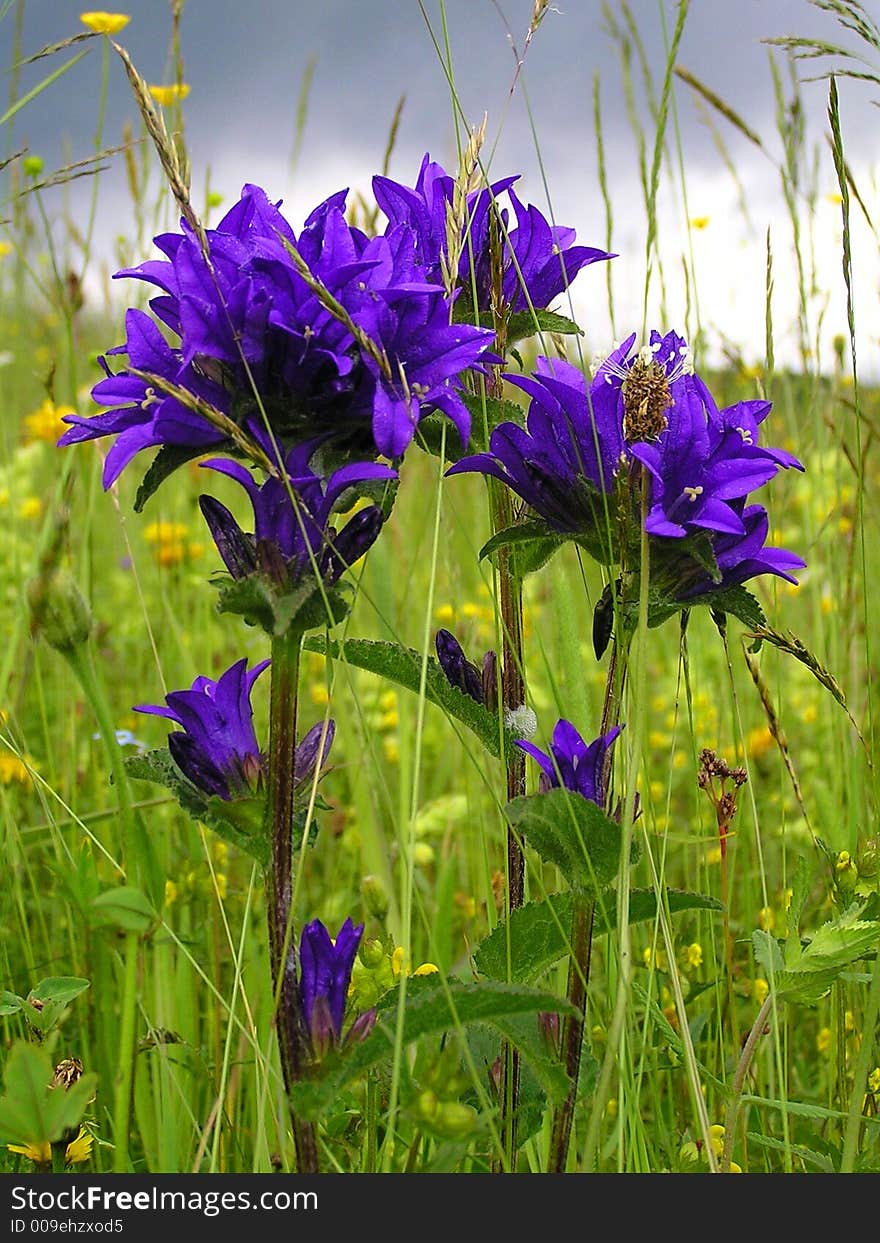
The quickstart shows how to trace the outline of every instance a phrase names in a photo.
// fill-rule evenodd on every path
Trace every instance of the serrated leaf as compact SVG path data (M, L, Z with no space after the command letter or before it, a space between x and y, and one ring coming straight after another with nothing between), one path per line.
M24 1042L16 1042L5 1065L5 1094L0 1100L0 1144L31 1144L40 1146L59 1141L68 1130L77 1126L96 1090L97 1076L93 1074L84 1075L69 1089L50 1087L54 1069L47 1053L43 1048Z
M880 944L880 921L859 919L865 908L857 903L835 920L828 922L815 932L806 946L790 937L784 960L776 940L759 931L753 933L756 958L769 968L771 960L774 974L771 978L778 1000L814 1005L826 994L845 969ZM767 957L766 964L760 955Z
M403 1019L403 1044L407 1045L420 1038L472 1023L489 1023L518 1014L546 1012L561 1013L571 1012L570 1002L551 993L492 982L467 983L451 980L444 983L431 976L408 979ZM305 1118L318 1118L345 1086L374 1066L393 1056L398 1018L399 986L380 999L375 1026L364 1041L324 1061L322 1079L295 1084L292 1093L294 1105Z
M91 922L97 926L114 926L125 931L143 935L155 921L156 917L154 910L143 892L130 886L119 886L99 894L91 904Z
M367 671L419 695L423 658L417 651L386 641L354 639L341 642L311 635L304 640L304 648ZM491 755L499 757L503 747L506 754L512 746L514 735L500 726L496 715L451 685L447 680L438 661L429 657L427 661L425 687L425 698L472 731Z
M479 560L490 557L497 563L496 555L503 547L510 550L509 570L518 580L542 568L567 539L553 530L546 524L539 520L518 523L499 531L484 544L479 553Z
M127 757L124 762L127 773L135 779L146 780L159 784L171 791L183 810L265 866L268 860L269 848L263 829L264 800L257 796L228 800L203 794L177 767L167 748L158 748Z
M135 512L141 512L147 502L167 478L181 466L205 453L204 446L197 448L166 444L159 449L137 490L134 506Z
M564 788L558 787L545 792L517 798L506 805L505 813L509 821L528 846L536 850L545 861L555 864L572 887L586 893L598 893L614 879L619 867L622 836L620 826L593 802ZM633 841L633 861L637 856L637 846Z
M768 980L775 978L784 970L785 964L782 951L776 939L770 933L763 930L758 929L753 932L752 937L753 950L757 964L761 967Z
M688 608L700 605L707 605L716 611L735 616L752 630L762 625L766 619L762 608L756 597L743 586L736 586L717 592L709 592L704 595L692 598L687 601Z
M524 1062L529 1066L544 1094L553 1102L562 1102L566 1097L571 1085L571 1080L556 1054L549 1048L543 1036L536 1015L499 1019L494 1025L504 1038L518 1049Z
M495 928L476 949L474 959L477 970L483 975L496 979L508 979L508 929L510 936L510 978L523 983L532 982L570 952L570 936L575 896L568 890L525 905L511 912L509 919ZM674 914L684 911L700 909L722 911L722 904L712 897L684 891L669 890L666 895L670 912ZM655 919L657 912L657 898L653 889L631 890L629 897L629 924ZM616 908L606 902L596 904L593 937L605 935L616 928Z
M23 998L7 990L3 990L0 994L0 1017L4 1017L20 1011L23 1005Z
M564 335L584 335L582 329L572 320L560 314L544 309L513 312L508 319L507 328L507 341L514 342L536 335L540 332Z
M832 1174L836 1172L836 1166L828 1155L824 1154L803 1146L779 1140L753 1132L747 1132L748 1142L768 1150L790 1153L825 1173Z

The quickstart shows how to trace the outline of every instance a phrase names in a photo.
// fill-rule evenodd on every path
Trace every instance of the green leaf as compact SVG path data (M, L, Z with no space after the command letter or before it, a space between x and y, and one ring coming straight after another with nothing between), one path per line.
M830 1174L836 1173L836 1166L828 1155L802 1146L779 1140L753 1132L748 1132L747 1137L749 1142L767 1150L791 1153L810 1165L814 1166L822 1172Z
M779 1000L814 1005L827 994L846 968L880 944L880 921L861 919L865 909L864 905L855 904L837 918L823 925L805 945L790 938L784 959L776 940L759 931L753 933L756 958L769 969L772 962L773 976L768 976Z
M41 1145L59 1141L67 1131L77 1126L95 1093L97 1076L93 1074L84 1075L69 1089L49 1087L55 1072L48 1054L43 1048L24 1042L17 1042L13 1047L6 1064L5 1079L6 1093L0 1100L0 1144L30 1144Z
M91 922L97 926L114 926L125 931L143 935L156 920L155 912L143 892L130 886L119 886L99 894L91 903Z
M543 521L533 520L515 524L496 533L482 547L479 554L479 561L490 556L496 565L499 558L494 555L504 548L511 550L509 567L514 576L520 579L541 568L568 538L554 531Z
M712 591L687 600L688 607L707 606L718 612L722 612L736 617L750 629L754 629L763 625L766 619L762 608L756 597L743 586L734 586L721 591Z
M28 996L29 1001L36 999L44 1003L52 1002L67 1005L84 991L90 987L90 980L76 977L47 977L39 982L31 991Z
M562 1102L566 1097L571 1085L571 1080L556 1054L547 1045L535 1016L519 1017L497 1020L494 1026L512 1044L520 1051L523 1061L527 1063L544 1093L552 1102Z
M213 580L219 591L217 611L242 616L248 624L260 626L271 637L281 636L293 627L302 632L319 627L336 624L346 616L350 605L345 595L346 585L342 584L332 588L317 583L312 575L291 591L284 591L264 572L259 570L238 580L223 575Z
M317 636L305 638L304 648L367 671L418 694L420 690L423 657L416 651L390 642L356 639L340 642ZM503 747L505 754L509 753L516 735L499 725L498 717L484 706L449 684L437 660L428 657L425 684L425 698L472 731L491 755L499 757Z
M531 982L569 953L574 896L569 890L528 904L512 912L508 920L498 925L477 948L474 957L475 965L480 974L496 979L508 979L508 928L510 935L510 960L511 978L519 982ZM712 897L684 891L668 890L666 896L671 914L698 909L722 911L722 904ZM657 912L657 898L653 889L631 890L629 897L629 920L631 924L655 919ZM604 935L616 928L616 910L600 902L595 910L594 937Z
M444 982L433 976L408 979L403 1019L403 1044L407 1045L420 1038L472 1023L492 1023L519 1014L544 1012L565 1013L571 1010L570 1002L551 993L492 982L468 983L452 980ZM398 1020L399 987L384 995L378 1006L376 1024L366 1039L350 1049L324 1059L321 1078L296 1084L292 1093L295 1106L306 1118L316 1119L330 1105L344 1087L372 1067L392 1057Z
M507 338L509 342L515 342L542 333L549 333L563 335L585 335L576 322L562 315L545 309L513 312L508 319L507 328Z
M572 887L586 893L597 894L614 879L618 870L622 840L621 827L593 802L564 788L558 787L542 793L516 798L506 805L505 813L510 823L524 840L526 845L536 850L545 861L555 864ZM637 856L637 846L633 841L633 861Z
M230 800L203 794L177 767L167 748L158 748L125 758L124 762L127 773L132 778L154 782L170 790L180 805L193 819L201 822L229 842L250 855L263 866L268 862L269 848L264 833L264 799L257 795Z
M4 1017L20 1011L24 1003L24 999L13 993L7 990L3 990L0 994L0 1017Z
M141 512L147 502L167 478L181 466L203 454L204 446L195 448L178 445L163 445L158 451L137 490L134 506L135 512Z

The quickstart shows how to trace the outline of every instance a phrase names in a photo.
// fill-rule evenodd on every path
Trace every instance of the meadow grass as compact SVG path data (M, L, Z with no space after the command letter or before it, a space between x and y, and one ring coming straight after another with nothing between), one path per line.
M777 52L771 62L779 98L779 168L793 236L768 244L767 349L763 365L746 365L730 342L728 367L704 374L720 405L760 395L773 400L773 440L797 451L807 472L787 475L768 502L775 542L803 554L808 566L797 589L763 578L755 587L771 627L759 651L734 617L722 632L704 609L645 632L626 698L628 782L640 792L634 889L706 893L721 904L614 928L595 938L570 1170L704 1172L732 1154L744 1172L880 1170L876 954L847 963L816 1003L773 1002L774 973L754 957L753 933L789 934L794 893L805 938L877 883L874 686L877 483L870 450L880 412L880 390L858 382L846 340L829 375L813 362L827 334L811 285L842 278L808 271L810 207L798 190L809 153L785 106L788 65ZM0 802L7 875L0 901L0 983L21 997L47 976L88 979L47 1042L53 1062L75 1055L98 1080L86 1117L95 1142L86 1169L112 1170L121 1116L114 1114L124 994L136 997L129 1162L136 1172L235 1172L294 1169L294 1150L276 1049L261 869L146 782L131 783L165 886L148 921L132 924L94 901L124 882L120 799L92 707L68 664L33 632L26 587L59 547L91 606L96 675L124 753L162 745L168 730L131 707L267 651L265 634L218 615L207 578L221 567L197 508L205 472L187 465L136 515L136 482L127 471L108 496L101 491L101 452L91 445L57 450L59 408L85 409L98 353L120 338L119 318L83 288L94 250L94 199L85 221L66 215L63 186L40 189L19 158L7 166L0 290L0 390L3 649L0 653ZM302 729L332 714L337 730L316 841L299 851L294 892L295 924L320 917L333 932L349 916L365 923L371 958L354 969L353 1002L361 1010L426 963L445 981L471 978L473 951L504 917L508 853L503 774L467 732L430 702L347 662L304 653L299 708ZM382 537L355 571L360 593L337 635L388 640L425 653L441 625L453 631L472 660L502 645L498 575L478 553L493 531L483 479L445 479L438 458L414 448L403 463L398 498ZM447 1033L407 1046L399 1034L390 1058L338 1094L320 1119L321 1168L348 1172L481 1171L498 1167L505 1146L496 1089L497 1031L456 1023L452 1010ZM523 667L542 743L562 715L590 734L602 711L608 657L597 663L590 640L594 609L606 584L599 567L569 543L524 584ZM687 6L679 6L661 83L654 83L627 5L611 32L620 49L645 198L645 320L679 278L692 290L687 329L699 346L706 286L685 243L681 274L662 268L655 203L663 178L681 194L687 219L687 167L674 110L676 50ZM128 259L144 260L153 223L173 207L163 178L138 147L125 150L133 196ZM534 1068L521 1075L519 1170L542 1172L551 1140L552 1112ZM746 771L730 833L721 841L715 807L696 781L704 748ZM799 306L783 310L771 301L773 264L792 248L799 266ZM535 900L566 888L560 872L526 847L526 898ZM775 324L792 311L797 320L801 370L775 365ZM20 1009L2 1007L4 1049L35 1036ZM856 211L858 187L848 185L839 117L834 132L844 212ZM211 490L247 524L237 489L216 478ZM564 996L564 958L533 981ZM268 720L268 689L254 692L259 737ZM719 125L744 122L703 91ZM27 1156L2 1153L0 1169L32 1169ZM609 238L615 193L602 170ZM105 145L102 103L96 123L96 157ZM120 70L104 40L102 73ZM755 1057L745 1068L740 1057L751 1030ZM631 943L631 964L621 969L621 935Z

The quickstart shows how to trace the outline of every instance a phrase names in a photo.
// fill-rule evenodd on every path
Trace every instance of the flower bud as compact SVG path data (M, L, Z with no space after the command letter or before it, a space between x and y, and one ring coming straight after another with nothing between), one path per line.
M856 857L856 865L858 870L859 878L864 881L871 881L876 882L880 873L880 838L875 837L868 839L859 845Z
M363 878L361 882L361 892L363 900L369 914L381 921L386 917L389 907L389 901L383 885L379 877L371 874Z
M472 1134L478 1123L478 1114L474 1108L460 1102L451 1101L439 1103L431 1122L432 1128L446 1138L462 1138Z
M375 1008L371 1008L358 1015L350 1027L345 1037L345 1044L357 1044L366 1039L375 1025L377 1016Z
M50 645L62 654L69 654L88 640L92 630L93 621L90 609L71 574L63 570L51 570L32 579L28 585L27 592L33 629L41 634Z
M377 938L364 940L359 951L359 957L364 966L369 969L374 969L380 966L386 956L386 951L381 941Z
M436 1093L429 1088L420 1093L416 1103L416 1108L418 1115L423 1121L432 1122L437 1112L439 1105L438 1099Z

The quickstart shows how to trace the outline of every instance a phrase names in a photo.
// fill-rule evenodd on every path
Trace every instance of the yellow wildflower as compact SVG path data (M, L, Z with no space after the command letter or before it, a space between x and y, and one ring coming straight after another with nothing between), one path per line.
M179 541L187 535L187 524L162 520L158 520L150 523L144 529L144 538L147 543L154 544L169 543L175 541Z
M821 1054L827 1053L831 1046L832 1036L831 1029L826 1026L821 1028L817 1034L816 1041L816 1045L817 1051Z
M439 969L438 966L431 962L425 962L415 969L412 974L416 977L439 973Z
M154 100L162 106L170 106L186 99L190 92L190 85L182 83L176 83L167 86L155 85L149 85L149 91Z
M617 1098L612 1097L608 1099L605 1110L606 1116L610 1119L615 1119L618 1114L618 1102Z
M704 860L707 865L716 865L720 863L722 858L722 852L720 846L716 846L707 850L705 855Z
M762 977L757 977L753 983L753 995L759 1006L765 1001L769 991L769 986L767 980Z
M318 706L325 706L329 701L329 695L327 685L322 681L312 683L310 687L310 697L313 703Z
M90 1158L93 1145L93 1137L89 1131L81 1127L77 1136L67 1146L65 1153L65 1163L69 1165L85 1163ZM47 1141L40 1144L29 1143L22 1145L7 1145L9 1151L21 1154L37 1165L48 1166L52 1159L50 1146Z
M686 954L686 961L689 968L695 969L702 965L703 959L703 952L700 943L692 943L687 947Z
M129 15L118 13L112 13L104 11L88 11L80 14L80 22L95 33L109 35L113 35L118 33L127 26L131 19Z
M391 965L392 973L395 978L399 977L405 961L405 951L403 947L399 946L394 949L391 958Z
M751 730L748 735L747 742L747 751L749 756L754 759L758 759L764 756L772 747L774 743L774 739L769 727L765 726Z
M825 198L827 202L834 206L840 206L843 202L840 192L832 191L825 195Z
M22 785L30 785L32 780L29 769L36 767L30 759L27 764L20 758L7 750L1 750L0 755L0 784L7 785L17 782Z
M153 551L154 558L159 565L167 568L181 563L185 558L186 552L185 545L180 541L159 544Z
M434 862L435 856L435 852L432 846L425 842L417 842L413 848L413 861L416 866L421 867L425 867L429 866Z
M172 905L178 898L178 887L173 880L165 879L164 901L166 906Z
M853 1012L850 1010L846 1010L844 1016L844 1028L846 1032L850 1033L855 1030L855 1021Z
M398 738L390 736L383 739L383 750L387 761L393 764L399 761L400 752Z
M0 259L4 258L13 252L13 248L12 244L4 240L0 240Z
M761 929L768 932L772 931L775 925L775 914L772 907L766 906L761 908L758 914L758 924Z
M38 497L32 496L24 499L20 504L18 510L18 517L24 520L32 520L39 517L42 513L43 507L42 501Z
M383 692L379 698L379 705L382 710L387 712L397 707L398 699L396 690L390 689Z
M731 1161L729 1165L729 1169L728 1172L732 1174L742 1174L743 1172L741 1167L738 1163Z
M190 561L199 559L204 555L205 545L199 541L196 541L187 543L187 555Z
M880 1093L880 1066L874 1068L868 1077L868 1087L872 1094L876 1094Z
M24 442L28 444L40 441L54 444L63 433L70 429L62 420L63 416L75 414L74 408L68 405L57 405L47 397L38 408L22 420Z
M716 1124L710 1126L709 1130L710 1142L716 1157L721 1157L723 1150L725 1129L723 1125Z
M691 227L696 230L701 231L706 229L710 222L710 217L706 215L697 216L691 217L690 222Z
M435 611L435 620L442 623L452 622L455 617L455 610L453 605L446 603L437 607Z

